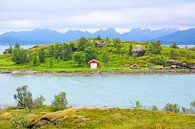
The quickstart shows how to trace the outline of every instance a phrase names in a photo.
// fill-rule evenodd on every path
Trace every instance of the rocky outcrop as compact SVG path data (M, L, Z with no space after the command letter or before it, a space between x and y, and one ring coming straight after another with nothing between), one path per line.
M195 64L188 64L185 62L172 61L168 61L167 60L166 65L171 66L169 67L173 69L180 68L184 68L195 69Z
M144 49L141 45L138 45L133 48L131 53L133 54L131 55L143 56L144 55L146 51Z
M134 69L138 69L141 68L140 65L136 64L132 64L134 65L129 66Z

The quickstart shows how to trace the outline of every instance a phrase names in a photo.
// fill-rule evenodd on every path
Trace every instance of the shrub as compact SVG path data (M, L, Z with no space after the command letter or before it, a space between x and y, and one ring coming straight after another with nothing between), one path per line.
M180 109L179 105L175 104L167 103L164 108L165 111L170 112L175 112L176 113L180 111Z
M15 115L14 117L13 115L12 124L12 129L27 129L28 123L27 117L25 117L22 115Z
M178 48L177 43L173 43L169 46L175 49Z
M169 55L170 59L177 59L177 52L176 51L172 49L171 51L170 49Z
M60 92L59 94L55 95L53 102L52 100L51 109L53 111L57 111L65 109L68 107L68 101L67 103L66 93L64 92Z
M159 41L149 44L146 48L147 48L147 53L150 54L159 54L161 50L161 45Z
M45 99L41 94L40 96L36 98L33 102L33 108L39 108L43 107Z

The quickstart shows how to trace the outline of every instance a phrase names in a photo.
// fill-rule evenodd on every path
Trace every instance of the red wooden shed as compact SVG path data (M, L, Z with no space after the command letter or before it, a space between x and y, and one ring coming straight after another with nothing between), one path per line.
M94 59L92 61L91 59L88 63L88 67L92 69L94 68L98 68L100 65L99 61L98 61Z

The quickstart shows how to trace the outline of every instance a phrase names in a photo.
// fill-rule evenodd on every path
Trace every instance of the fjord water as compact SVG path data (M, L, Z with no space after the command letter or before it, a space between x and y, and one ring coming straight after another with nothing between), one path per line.
M103 106L126 107L130 107L132 102L136 100L140 100L144 105L149 106L154 104L161 108L168 102L176 103L182 106L189 106L189 104L195 97L195 74L187 75L117 75L95 76L83 76L51 75L20 75L4 74L0 74L0 105L11 105L15 104L13 97L16 87L24 85L28 85L30 90L33 94L33 97L36 97L41 94L47 99L46 103L49 105L54 95L61 91L65 91L70 105L75 106Z

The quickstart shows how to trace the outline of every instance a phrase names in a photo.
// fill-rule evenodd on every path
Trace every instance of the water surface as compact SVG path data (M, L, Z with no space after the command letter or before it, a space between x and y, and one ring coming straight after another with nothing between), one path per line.
M61 91L66 91L67 95L70 105L77 106L106 106L123 107L127 107L131 106L131 102L136 100L140 100L144 105L149 106L155 104L162 108L167 102L177 103L183 106L189 106L189 104L195 97L195 74L189 75L123 75L91 76L86 76L48 75L22 75L0 74L0 104L15 104L13 97L16 87L24 85L28 85L33 94L34 98L41 94L47 99L46 103L49 105L54 95Z

